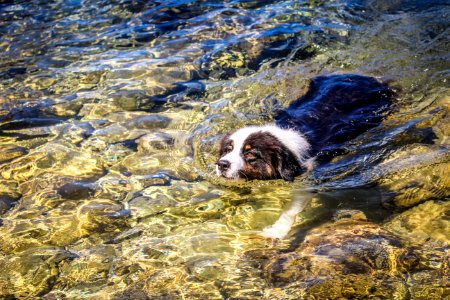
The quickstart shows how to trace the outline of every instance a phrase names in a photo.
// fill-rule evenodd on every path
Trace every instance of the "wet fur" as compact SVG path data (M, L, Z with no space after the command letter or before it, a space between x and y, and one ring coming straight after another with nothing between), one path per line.
M311 168L314 160L320 162L326 161L343 152L342 145L371 128L379 125L385 113L389 109L394 93L388 86L371 77L351 74L343 75L320 76L312 79L307 93L290 104L288 108L279 114L276 118L276 125L256 126L245 127L225 136L222 140L220 146L220 155L216 169L217 175L229 178L262 179L271 179L282 178L288 181L293 181L294 177Z
M288 181L292 181L296 175L300 174L304 169L297 160L294 154L281 142L273 135L268 132L260 131L249 135L244 143L244 149L241 149L245 162L244 168L239 171L240 177L248 179L269 179L282 178Z
M222 139L220 149L220 159L217 163L217 175L229 178L262 179L269 179L282 178L288 181L292 181L296 175L300 174L308 166L309 148L309 144L301 133L297 131L289 129L283 129L273 125L268 125L264 126L256 126L244 127L229 135L227 135Z

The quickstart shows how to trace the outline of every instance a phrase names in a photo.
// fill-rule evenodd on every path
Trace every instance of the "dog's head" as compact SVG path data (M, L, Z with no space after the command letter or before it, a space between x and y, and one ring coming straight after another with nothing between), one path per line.
M299 175L307 166L306 162L309 148L309 144L302 134L296 131L289 129L283 129L273 125L268 125L259 127L245 127L238 130L231 134L225 136L222 140L220 146L220 157L217 163L216 169L217 175L227 178L262 179L271 179L282 178L288 181L292 181L296 175Z

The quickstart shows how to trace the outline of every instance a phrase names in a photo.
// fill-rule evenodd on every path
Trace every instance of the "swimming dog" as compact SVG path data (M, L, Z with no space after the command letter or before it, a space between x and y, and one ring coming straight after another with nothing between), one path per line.
M287 181L293 181L295 177L312 168L314 164L326 161L342 153L342 145L381 123L383 117L390 107L393 98L395 94L387 85L371 77L351 74L319 76L312 79L305 95L294 101L284 110L275 117L275 124L260 126L250 126L241 128L230 134L225 135L220 144L220 157L216 164L216 175L228 178L243 178L248 180L259 179L276 179L281 178Z

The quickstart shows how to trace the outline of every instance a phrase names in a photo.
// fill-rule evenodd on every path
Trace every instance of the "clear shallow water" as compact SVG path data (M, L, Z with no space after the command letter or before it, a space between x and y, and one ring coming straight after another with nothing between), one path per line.
M448 272L449 217L449 117L448 8L443 1L292 1L53 1L19 1L0 4L0 214L0 296L6 298L44 297L49 299L158 298L258 298L283 299L311 296L327 298L375 295L387 298L393 294L400 298L446 298L450 292L445 276ZM361 73L389 81L399 94L394 109L381 126L348 143L348 153L289 184L279 181L251 182L225 182L213 174L220 135L243 125L270 122L277 111L304 93L310 78L325 73ZM285 208L297 197L314 198L303 213L298 215L288 238L279 242L260 237L261 229L275 222ZM339 253L368 265L371 272L338 269L342 261ZM350 215L350 227L337 216ZM377 249L375 256L363 255L369 249ZM324 240L333 251L324 251ZM355 284L337 291L346 282ZM362 239L353 232L358 227ZM330 240L313 237L331 236ZM311 272L302 274L304 266Z

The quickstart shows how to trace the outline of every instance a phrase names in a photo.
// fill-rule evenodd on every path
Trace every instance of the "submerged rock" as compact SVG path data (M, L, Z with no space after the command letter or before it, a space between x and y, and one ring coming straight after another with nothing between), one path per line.
M409 293L411 295L411 299L434 299L438 300L443 299L450 299L450 291L449 278L450 268L449 245L444 245L433 242L428 242L420 246L416 251L420 258L420 263L410 275L408 279Z
M226 278L226 273L218 258L213 256L210 257L206 256L197 256L199 257L194 257L188 260L186 264L188 272L198 280L201 281L209 281L213 279L216 279L221 276Z
M157 190L155 190L153 197L149 197L141 196L134 198L130 200L129 204L134 216L139 219L139 218L143 218L157 215L162 213L166 211L168 207L173 206L177 204L174 200L167 197Z
M150 109L155 105L150 98L144 91L140 90L122 90L111 94L108 96L109 100L114 104L112 105L119 107L120 109L127 110L146 109Z
M120 205L112 201L105 199L95 199L97 200L90 201L79 207L77 214L79 223L77 228L82 236L91 235L94 233L111 233L118 232L123 229L128 227L128 219L131 213Z
M65 250L47 247L48 248L38 248L23 252L18 255L2 257L0 260L0 267L2 271L0 274L0 295L6 299L29 298L35 298L46 294L52 289L60 274L59 268L63 262L73 260L76 256L75 254Z
M422 245L430 239L441 242L447 245L450 245L450 201L443 202L441 201L429 201L408 210L398 215L383 226L389 231L392 232L406 240L410 243L416 245Z
M170 123L171 119L167 117L159 115L145 115L147 116L142 116L132 120L126 124L126 127L132 129L130 128L145 129L152 129L163 128L167 127Z
M430 146L422 144L416 144L403 147L386 158L384 162L377 166L378 170L386 174L378 181L381 187L389 191L389 196L384 199L384 204L388 206L393 205L397 207L413 207L413 206L431 199L443 199L450 196L450 176L448 176L450 154L448 146Z
M113 271L114 262L119 263L115 259L117 256L117 252L111 245L99 246L92 246L91 248L84 250L78 251L79 256L74 259L59 266L59 277L58 281L55 285L54 290L60 288L66 290L69 288L74 289L79 295L82 290L88 288L92 292L105 286L108 281L108 278Z
M397 236L407 244L415 248L415 252L419 258L419 263L410 273L408 279L409 292L411 299L450 299L450 293L449 276L450 270L450 259L449 255L450 245L450 201L428 201L397 215L387 222L383 227Z
M171 183L171 177L164 173L154 173L156 174L137 176L133 176L129 179L135 181L140 184L141 187L146 188L152 186L169 186Z
M137 144L138 142L138 148L139 152L144 152L142 153L150 152L154 151L154 152L166 149L168 149L173 146L175 142L175 138L169 134L162 132L156 132L145 135L138 139Z
M80 151L75 147L63 145L55 143L48 143L33 151L26 155L21 157L6 165L0 166L0 173L3 178L7 180L12 180L21 182L26 181L41 174L46 171L57 170L54 172L64 176L92 177L102 173L102 169L99 160L88 153Z
M283 299L288 296L315 297L326 299L350 298L365 298L369 297L390 298L397 297L401 299L405 298L407 294L406 273L414 267L418 259L414 252L403 247L399 240L376 224L364 220L359 212L355 214L352 212L340 215L345 216L332 223L325 224L310 231L301 245L293 252L281 254L270 259L265 269L268 280L275 287L270 292L270 298Z
M95 183L90 182L86 181L77 181L73 182L70 182L64 185L57 189L57 193L62 197L68 199L78 200L79 199L86 199L92 197L97 188L95 184Z
M181 179L187 181L194 181L199 179L199 175L194 166L193 158L189 157L185 157L185 153L174 153L169 155L166 153L161 153L150 155L135 153L122 160L121 165L122 169L134 175L145 175L153 173L164 173L175 179Z
M13 206L13 202L16 200L12 198L7 195L4 195L0 194L0 216L2 215L9 210Z
M4 163L12 160L28 153L28 151L26 148L17 146L7 145L8 146L4 146L0 147L0 163Z

